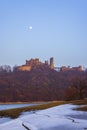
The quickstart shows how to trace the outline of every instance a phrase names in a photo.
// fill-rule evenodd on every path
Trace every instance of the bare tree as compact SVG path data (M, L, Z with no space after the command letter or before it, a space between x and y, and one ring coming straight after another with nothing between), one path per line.
M4 65L0 66L0 72L11 72L11 67L8 65Z
M83 99L84 97L85 91L87 87L87 83L85 79L77 78L79 79L77 79L72 83L71 87L75 88L76 93L76 97L80 98L78 99Z

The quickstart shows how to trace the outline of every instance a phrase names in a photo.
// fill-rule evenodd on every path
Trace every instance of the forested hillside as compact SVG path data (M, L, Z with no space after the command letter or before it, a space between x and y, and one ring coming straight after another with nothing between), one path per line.
M60 100L69 100L85 98L87 97L87 71L81 71L83 72L75 71L58 72L54 70L49 68L50 67L42 65L34 68L30 71L0 71L0 102L9 102L24 101L22 102L29 101L41 101Z

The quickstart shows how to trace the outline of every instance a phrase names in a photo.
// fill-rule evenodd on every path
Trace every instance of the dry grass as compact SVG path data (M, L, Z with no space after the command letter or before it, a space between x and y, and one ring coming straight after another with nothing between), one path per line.
M0 117L7 117L16 118L20 115L21 115L22 112L31 111L40 110L49 108L55 106L63 104L65 104L65 102L63 101L54 101L56 102L52 102L40 105L34 106L30 106L19 108L11 109L5 110L1 110L0 113Z
M87 111L87 106L83 106L85 107L79 107L76 109L74 110L83 111Z
M73 110L83 111L87 111L87 99L83 100L80 100L72 101L72 104L77 105L79 105L79 107ZM86 105L82 107L80 105Z
M1 110L0 113L0 117L7 117L16 118L21 115L22 112L30 111L41 110L56 106L66 104L70 104L71 103L75 105L87 105L87 100L77 100L75 101L54 101L40 105L34 106L30 106L19 108L5 110ZM87 106L83 107L80 107L74 110L76 110L87 111Z
M71 101L72 104L77 105L87 105L87 99L83 100L79 100Z

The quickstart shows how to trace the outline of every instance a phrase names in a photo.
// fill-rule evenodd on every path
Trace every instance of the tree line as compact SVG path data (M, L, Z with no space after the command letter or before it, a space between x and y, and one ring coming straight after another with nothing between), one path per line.
M10 66L0 66L0 102L17 102L22 101L20 102L38 101L43 101L62 100L73 100L87 98L87 70L83 71L72 71L58 72L55 70L50 69L48 66L44 65L41 65L34 68L30 71L19 71L15 69L12 70Z

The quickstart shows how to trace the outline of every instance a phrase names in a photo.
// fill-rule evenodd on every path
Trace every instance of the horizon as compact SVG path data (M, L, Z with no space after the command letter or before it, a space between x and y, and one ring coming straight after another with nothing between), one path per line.
M36 0L25 0L27 1L21 0L1 0L0 3L0 37L0 54L1 56L0 61L0 65L9 65L12 67L16 65L21 65L26 62L24 61L27 59L36 58L36 57L40 59L40 61L44 62L46 60L50 59L50 57L54 57L55 65L56 66L78 66L80 65L86 68L87 68L87 35L86 37L87 31L87 0L42 0L44 1Z

